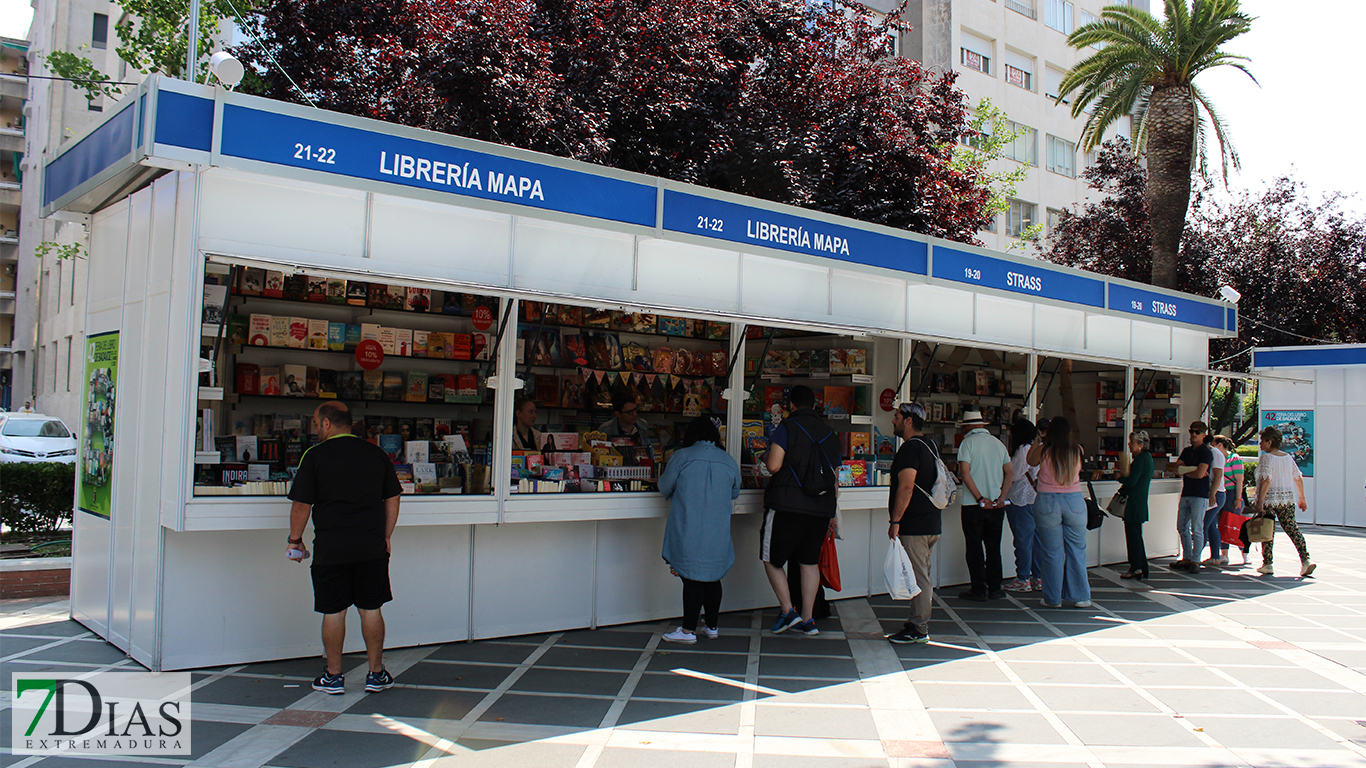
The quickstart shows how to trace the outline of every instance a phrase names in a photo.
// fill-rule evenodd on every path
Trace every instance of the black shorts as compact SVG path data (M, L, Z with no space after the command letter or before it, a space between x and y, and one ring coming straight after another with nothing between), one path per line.
M818 565L823 543L829 527L830 518L791 512L767 510L761 528L760 559L780 568L790 562L802 565Z
M360 609L373 610L392 600L388 568L388 556L383 558L358 562L310 566L315 597L315 612L326 614L338 613L353 605Z

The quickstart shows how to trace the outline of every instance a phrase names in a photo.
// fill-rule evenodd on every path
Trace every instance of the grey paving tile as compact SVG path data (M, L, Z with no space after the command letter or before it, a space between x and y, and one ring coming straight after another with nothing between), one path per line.
M868 702L862 685L856 682L831 685L827 684L786 695L779 699L773 699L774 703L789 704L823 704L868 706Z
M396 681L402 684L484 689L497 688L515 667L505 666L465 664L454 662L421 661L405 670L396 677Z
M712 655L693 653L670 653L666 651L661 651L654 654L647 666L648 671L668 672L678 667L718 675L742 676L746 673L747 657L738 655Z
M154 764L134 761L110 760L103 760L96 758L58 757L48 757L35 764L44 768L153 768L157 766L165 768L165 764Z
M847 641L841 638L825 636L808 636L789 632L781 635L764 634L761 640L760 651L765 654L775 653L834 656L850 656L851 652Z
M4 630L0 630L0 637L7 637L13 635L31 635L59 637L72 637L89 632L87 628L73 620L60 620L46 623L31 625Z
M391 733L369 733L323 729L314 731L269 761L270 765L285 768L334 768L342 763L348 768L374 768L415 762L430 749L427 744L405 736Z
M584 667L626 670L632 669L641 655L639 650L609 650L555 645L539 658L538 665L549 666Z
M394 717L429 719L459 720L486 697L486 692L421 689L398 686L383 692L368 694L345 711L350 714L378 714Z
M912 681L982 682L1006 683L1010 681L996 663L989 661L961 660L953 663L938 664L907 670Z
M1013 637L1034 637L1051 639L1057 636L1052 630L1041 624L1006 623L994 622L975 622L970 624L972 630L980 636Z
M1009 662L1017 660L1048 661L1074 661L1092 663L1092 659L1075 646L1062 643L1033 643L998 651L1001 658Z
M253 727L249 724L218 722L195 719L191 726L191 759L198 759Z
M1355 720L1315 719L1316 723L1341 736L1359 745L1366 746L1366 721Z
M323 669L325 662L321 657L306 657L302 658L267 662L261 662L247 665L235 674L249 674L259 676L271 676L276 675L291 676L311 679L317 676ZM347 659L343 658L343 670L353 668L347 665Z
M1366 720L1366 696L1353 692L1294 692L1273 690L1264 692L1267 696L1299 713L1312 717L1331 716L1351 718L1357 720Z
M595 764L595 768L639 768L644 765L660 764L662 756L658 750L632 749L609 747L603 750ZM732 768L736 763L736 755L710 752L689 752L685 761L690 768Z
M602 629L598 630L577 630L565 633L556 645L609 647L643 649L654 634L650 632L645 632Z
M804 707L791 707L776 705L756 706L755 717L755 736L783 736L840 739L877 739L879 735L870 711L859 709Z
M56 673L68 675L77 675L90 672L95 668L88 666L79 666L22 659L11 662L0 663L0 683L8 689L14 673L19 673L37 674L42 673Z
M986 713L942 712L931 711L929 715L941 739L946 742L1064 744L1065 740L1049 723L1043 715L1027 713Z
M193 702L242 705L275 708L285 708L312 692L311 681L301 681L270 677L227 676L191 692ZM363 689L364 679L350 681L351 690Z
M1236 665L1251 665L1263 667L1283 666L1290 664L1286 660L1268 651L1250 646L1235 648L1207 648L1196 646L1188 646L1182 649L1190 654L1211 665L1219 666Z
M629 675L624 672L602 672L582 670L564 670L533 667L523 674L513 685L510 690L593 695L616 696Z
M835 680L827 679L805 679L787 678L781 679L761 676L758 682L761 686L788 693L799 693L829 688L838 685L846 685Z
M1057 711L1157 713L1161 710L1130 689L1122 687L1091 687L1036 685L1030 688L1049 709Z
M1265 667L1239 667L1221 669L1228 675L1252 688L1264 691L1279 688L1296 688L1332 691L1343 691L1348 690L1344 686L1326 677L1301 668Z
M461 738L456 740L456 744L466 749L478 751L503 747L516 744L520 742L482 739Z
M1169 716L1126 716L1119 722L1114 715L1060 714L1059 718L1084 744L1113 746L1178 747L1195 747L1204 745L1200 740Z
M858 678L857 668L852 658L789 657L765 655L760 658L759 670L761 675L772 676L815 677L843 680L853 680Z
M709 704L691 702L630 700L618 720L618 726L644 730L666 730L680 732L717 733L736 734L739 728L739 706L720 702Z
M75 640L44 651L38 657L45 661L60 662L71 662L89 664L110 664L127 658L126 654L114 646L101 641Z
M886 768L888 762L886 758L845 758L755 754L752 764L755 768Z
M751 638L743 635L725 634L724 628L720 637L712 639L700 635L697 643L693 645L672 644L665 642L660 644L664 649L672 652L683 653L748 653Z
M1012 661L1010 665L1012 670L1023 680L1028 683L1100 684L1107 685L1117 684L1118 680L1102 666L1095 664L1072 664L1041 662L1028 662Z
M1151 689L1150 693L1159 700L1181 714L1197 714L1280 715L1280 710L1249 693L1229 687L1223 690L1212 691L1200 689Z
M740 687L677 674L646 673L642 676L633 692L632 697L680 699L712 699L724 701L739 701L745 691Z
M978 708L990 710L1003 709L1034 709L1033 705L1012 685L984 684L949 684L924 682L916 684L916 690L926 708Z
M490 641L479 641L470 643L452 643L443 645L425 658L433 660L447 660L474 661L516 665L521 663L535 650L535 646L524 644L514 644Z
M0 639L0 656L8 657L18 654L31 652L35 649L60 640L62 638L56 637L41 639L26 638L3 635ZM41 658L40 656L34 658Z
M587 747L568 744L539 742L513 743L474 739L460 739L455 743L460 747L476 751L455 751L453 757L443 759L435 765L465 768L575 768Z
M612 703L609 699L592 699L575 697L545 696L505 693L480 717L481 721L547 725L557 725L590 728L597 728Z
M1104 661L1112 663L1144 664L1195 665L1191 660L1170 648L1151 646L1128 646L1090 645L1089 650Z
M966 645L959 647L948 647L944 645L937 645L933 635L929 644L916 644L892 645L894 653L904 661L909 660L927 660L941 662L962 659L983 658L985 654L971 645Z
M1207 715L1191 715L1187 719L1225 747L1238 748L1340 749L1333 740L1304 724L1287 718L1224 718Z

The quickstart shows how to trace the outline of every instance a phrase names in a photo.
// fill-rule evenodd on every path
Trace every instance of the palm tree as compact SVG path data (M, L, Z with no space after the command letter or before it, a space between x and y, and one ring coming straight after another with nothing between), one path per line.
M1073 117L1090 112L1081 136L1085 152L1102 143L1106 129L1126 113L1134 116L1134 151L1146 156L1149 174L1146 192L1150 212L1152 235L1152 284L1175 289L1178 253L1191 192L1192 169L1206 176L1205 119L1212 125L1226 181L1228 165L1240 166L1221 116L1193 81L1199 73L1220 66L1232 66L1253 77L1244 64L1249 59L1219 50L1221 45L1249 30L1252 19L1241 12L1238 0L1165 0L1165 19L1160 21L1145 11L1122 5L1105 6L1098 21L1078 27L1068 38L1068 44L1077 49L1095 45L1099 50L1077 64L1063 79L1057 101L1077 91L1071 111Z

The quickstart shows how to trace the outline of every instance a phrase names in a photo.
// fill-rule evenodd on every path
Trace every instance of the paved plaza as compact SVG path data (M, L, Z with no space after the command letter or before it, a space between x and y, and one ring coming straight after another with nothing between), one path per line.
M660 641L674 621L396 650L386 657L398 686L379 694L363 694L364 657L346 657L347 694L329 697L308 687L321 662L311 658L195 671L193 753L190 759L91 760L3 755L11 768L128 768L132 765L310 768L373 768L392 765L601 767L674 765L703 768L1082 766L1366 766L1366 533L1309 526L1305 532L1319 567L1314 579L1300 579L1292 549L1282 540L1279 575L1259 578L1252 567L1189 576L1156 565L1149 586L1119 580L1117 568L1091 569L1094 606L1089 609L1042 609L1036 594L979 604L938 595L929 645L891 646L881 636L899 627L906 608L883 597L840 601L818 637L768 634L774 610L725 614L720 639L680 647ZM0 727L8 744L10 672L47 670L67 674L139 666L65 616L66 603L14 602L0 618L5 689Z

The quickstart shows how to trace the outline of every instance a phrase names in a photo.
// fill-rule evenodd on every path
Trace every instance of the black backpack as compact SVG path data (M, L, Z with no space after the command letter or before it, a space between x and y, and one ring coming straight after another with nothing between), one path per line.
M787 423L800 429L806 436L810 447L806 460L801 466L794 466L792 471L801 492L808 497L817 498L831 497L835 494L838 483L837 473L829 460L823 444L834 438L834 432L830 431L819 441L812 437L809 431L795 420L789 419Z

